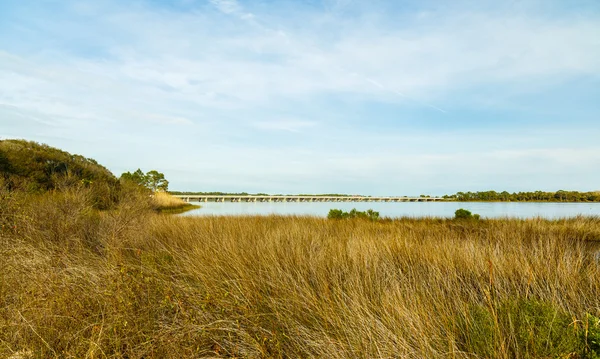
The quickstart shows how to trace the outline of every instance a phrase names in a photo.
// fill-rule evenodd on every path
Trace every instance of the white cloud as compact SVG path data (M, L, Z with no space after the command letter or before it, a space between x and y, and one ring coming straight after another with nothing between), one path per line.
M305 121L289 119L279 119L281 120L261 121L252 123L254 127L265 130L277 131L298 132L316 127L318 124L314 121Z
M323 43L317 31L285 31L285 37L280 29L241 28L233 23L216 23L207 18L167 13L158 19L153 13L142 13L135 16L113 16L111 21L133 33L138 40L134 51L129 51L130 44L116 42L110 51L115 55L115 60L102 62L73 58L62 67L50 67L41 59L29 59L27 66L14 66L0 70L0 77L13 93L16 88L33 97L39 97L36 82L43 80L47 90L53 93L52 86L91 87L112 87L115 83L124 84L134 91L157 97L171 91L166 99L175 98L205 106L241 108L270 103L283 99L302 99L330 94L354 94L365 100L403 103L408 98L425 107L443 108L453 91L481 85L506 85L535 87L534 79L583 75L600 76L600 51L595 34L600 32L600 21L584 20L570 22L475 14L467 14L457 19L433 18L425 25L408 28L375 27L368 18L349 24L345 21L329 20L325 27L338 35L333 43ZM244 10L234 0L211 0L224 13L233 14ZM13 64L22 61L11 54ZM311 29L311 20L307 19L306 29ZM71 71L72 66L82 71Z
M40 40L39 50L28 52L0 46L0 109L11 113L12 133L19 133L17 120L27 119L55 128L44 135L78 138L91 142L114 136L120 145L131 145L147 166L190 168L197 157L204 157L190 173L201 178L204 170L216 183L237 182L242 174L258 185L264 177L278 182L330 180L366 181L384 179L390 183L409 176L422 183L439 174L452 178L475 173L498 177L509 172L517 176L555 173L555 168L589 175L588 164L600 162L595 147L580 149L576 140L570 140L553 149L545 143L512 147L501 136L489 135L479 142L466 137L458 141L445 140L434 126L438 116L448 117L457 102L468 109L501 103L504 109L512 104L493 100L521 92L533 94L545 92L548 83L558 86L572 78L600 78L599 19L591 15L584 17L565 16L559 19L505 13L464 12L403 14L408 24L390 21L380 14L346 18L337 13L354 6L354 2L343 0L331 1L328 12L295 12L273 6L268 14L232 0L209 0L219 12L179 12L113 5L113 9L80 7L77 11L106 11L91 20L49 21L45 26L53 29L51 46ZM429 120L433 123L414 132L423 139L382 137L361 125L376 120L377 116L400 123L389 132L402 132L401 124ZM352 113L357 108L376 104L396 105L385 114L364 115ZM145 148L163 140L173 151L156 151L144 159ZM403 113L403 109L416 107L431 116L424 119ZM70 43L82 32L89 52ZM488 143L497 143L503 150L490 149ZM279 137L292 138L289 142L273 140ZM473 143L471 149L463 149L463 143ZM483 86L490 94L477 92ZM188 153L173 156L175 150ZM29 135L22 126L23 137Z

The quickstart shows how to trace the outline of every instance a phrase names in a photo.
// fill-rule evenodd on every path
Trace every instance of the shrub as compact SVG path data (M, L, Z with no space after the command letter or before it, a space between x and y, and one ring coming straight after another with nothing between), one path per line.
M575 325L572 316L548 302L530 299L509 299L499 303L495 303L491 306L473 305L457 320L459 349L487 358L497 357L500 349L512 357L531 358L570 357L596 359L600 358L600 319L590 314L581 325Z
M331 209L328 214L328 219L352 219L356 218L365 219L373 221L376 221L380 219L380 213L369 208L367 211L359 211L354 208L349 212L345 212L339 209Z
M467 352L475 354L483 358L490 358L494 356L495 350L495 336L496 336L494 319L488 308L480 305L470 305L463 317L459 317L457 321L457 327L458 331L457 336L459 348Z
M600 359L600 318L595 316L589 313L583 325L583 330L580 331L580 337L582 342L584 346L583 350L584 354L583 358Z
M460 208L455 211L455 215L454 219L473 219L478 220L480 219L480 215L478 214L473 214L468 210Z
M345 213L347 216L347 212L343 212L342 210L338 209L331 209L329 212L327 217L330 219L341 219L345 218L344 215Z
M468 210L462 208L455 210L455 219L468 219L472 218L472 213Z

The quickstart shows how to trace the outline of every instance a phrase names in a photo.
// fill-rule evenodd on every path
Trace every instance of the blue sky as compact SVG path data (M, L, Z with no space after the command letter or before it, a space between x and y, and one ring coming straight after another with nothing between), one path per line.
M86 1L42 0L38 1L6 0L0 2L0 137L33 140L96 159L117 174L139 168L164 172L174 190L266 192L271 193L341 193L383 195L439 194L481 190L600 190L600 1L459 1L310 0L300 1L184 0Z

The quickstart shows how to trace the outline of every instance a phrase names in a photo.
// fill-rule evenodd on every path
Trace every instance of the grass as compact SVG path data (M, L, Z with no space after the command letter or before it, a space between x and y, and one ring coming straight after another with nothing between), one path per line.
M117 209L103 212L93 211L86 190L76 189L33 198L4 193L0 205L0 216L3 226L0 243L0 357L129 358L198 357L261 358L598 358L600 351L600 266L594 252L600 237L600 218L459 221L439 219L357 220L339 221L306 217L206 217L194 218L159 215L152 211L152 203L134 195L122 200Z
M152 201L155 206L160 213L169 214L177 214L186 212L190 210L196 209L201 207L201 206L188 203L177 197L175 197L165 192L156 192L152 197Z

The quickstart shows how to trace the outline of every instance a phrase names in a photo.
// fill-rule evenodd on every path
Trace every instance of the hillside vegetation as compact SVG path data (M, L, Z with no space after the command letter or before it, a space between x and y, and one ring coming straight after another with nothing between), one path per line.
M136 191L153 199L151 203L153 208L158 211L171 212L181 212L198 207L185 202L164 192L168 187L168 182L160 172L152 170L145 174L139 169L133 173L126 172L118 179L105 167L97 163L94 159L71 153L43 144L24 140L0 140L0 185L8 192L26 193L30 196L39 196L56 191L78 188L87 188L90 202L94 208L105 210L114 209L122 198L127 197L126 192Z
M110 185L114 185L117 181L116 177L107 169L92 159L79 155L70 153L39 143L22 140L0 140L0 172L4 178L11 186L32 191L37 191L54 189L62 183L65 176L71 176L73 181L79 181L83 183L102 183Z
M119 197L120 184L117 178L107 169L92 159L76 154L72 154L44 144L22 140L0 140L0 182L10 190L26 192L30 194L40 194L45 192L78 185L87 187L91 189L93 203L96 208L107 209L115 205Z

